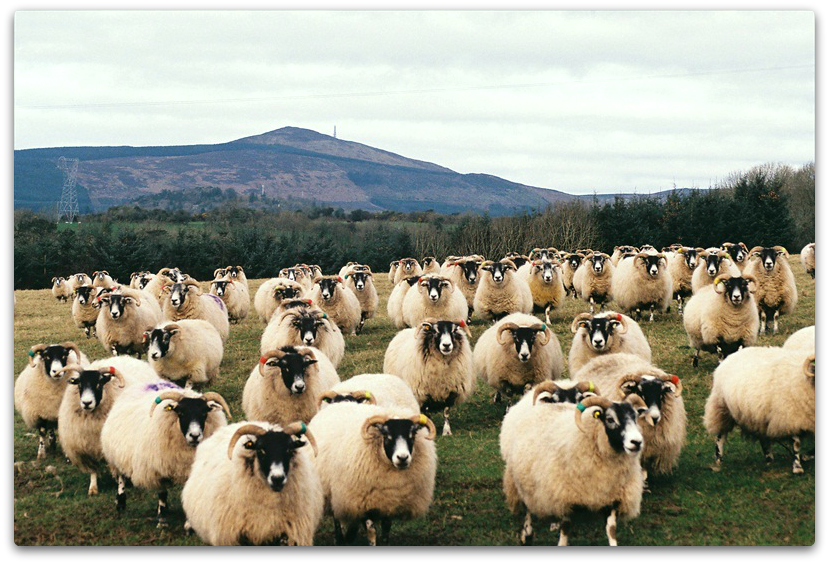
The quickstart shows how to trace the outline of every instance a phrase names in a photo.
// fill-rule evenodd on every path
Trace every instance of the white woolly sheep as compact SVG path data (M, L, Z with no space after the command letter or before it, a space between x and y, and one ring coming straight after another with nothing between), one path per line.
M136 354L139 358L144 350L143 334L161 321L161 312L157 303L152 297L141 291L125 288L119 289L99 296L100 309L96 323L96 331L98 338L105 350L110 351L112 355L127 354Z
M503 393L509 396L522 394L534 385L547 380L555 380L561 377L564 370L564 359L561 347L556 335L549 326L530 314L516 313L505 317L486 330L479 338L473 351L473 365L476 376L495 390L494 401L499 401Z
M441 265L437 261L435 257L424 257L421 262L422 266L422 275L435 274L439 274L441 269Z
M166 527L167 491L169 484L184 484L189 475L197 445L227 424L226 415L230 418L230 410L222 396L214 392L198 393L192 390L186 390L166 381L135 384L124 389L112 407L101 431L101 443L104 456L118 483L116 508L119 512L126 509L126 478L138 489L158 490L158 527Z
M258 364L251 372L244 387L242 398L242 407L247 418L251 420L261 420L281 425L296 421L308 423L318 410L319 396L324 392L330 389L340 381L334 366L320 350L312 347L285 346L263 353Z
M635 312L635 319L640 320L642 310L650 310L649 320L653 322L655 310L665 313L670 305L673 292L673 283L664 254L641 252L631 257L620 260L613 275L612 290L615 301L624 312Z
M92 279L87 274L83 273L77 273L67 278L67 282L73 290L77 287L84 285L92 285Z
M84 331L85 336L89 338L95 334L95 328L99 312L99 303L97 299L98 294L92 286L86 285L75 288L72 306L72 316L76 326Z
M800 259L807 273L814 279L815 277L815 243L809 243L801 250Z
M316 462L327 502L334 519L337 544L352 542L360 524L364 524L370 546L378 544L376 522L381 524L379 544L388 545L392 520L417 518L425 515L431 505L437 465L437 458L434 444L435 426L425 415L401 415L393 410L372 405L344 402L332 405L320 411L308 426L316 439L319 450ZM425 428L427 433L419 432Z
M596 315L583 313L576 316L571 325L571 331L574 335L569 354L569 373L574 376L583 366L596 357L616 353L627 353L637 355L645 361L650 363L652 354L650 346L646 337L638 324L631 317L612 311L607 311Z
M218 297L224 302L227 312L229 323L237 324L248 316L250 308L250 297L248 291L247 286L241 282L237 283L230 276L225 276L224 278L213 280L210 285L209 293Z
M700 351L716 352L721 359L746 346L751 346L756 343L760 321L754 296L756 283L752 275L730 276L726 274L716 278L714 285L702 287L688 302L683 317L684 326L689 339L689 344L694 351L693 366L698 366Z
M199 446L187 481L182 491L182 505L187 517L187 526L198 534L201 539L212 545L276 545L311 546L324 511L324 493L312 456L304 446L314 446L314 439L303 423L299 422L283 427L260 421L246 421L221 428Z
M470 322L474 311L474 300L480 277L480 267L484 259L479 255L474 255L463 257L452 257L452 261L448 259L441 269L441 274L448 277L456 287L465 297L469 311L467 321Z
M397 284L405 278L409 278L415 276L421 276L423 273L422 267L416 259L410 257L406 258L400 259L394 278L394 283Z
M579 298L574 285L574 275L584 259L585 255L578 253L570 253L564 255L564 261L562 264L562 280L565 292L565 295L571 295L575 299Z
M401 377L412 389L422 410L429 412L443 410L444 420L442 435L451 435L450 416L451 408L464 402L474 390L474 377L472 369L472 352L468 338L472 335L463 319L457 321L426 319L418 327L400 331L389 344L385 354L383 372Z
M535 310L548 312L561 306L566 294L564 289L562 268L559 261L541 258L525 264L518 269L518 276L523 278L530 288Z
M745 269L745 274L755 277L757 288L755 298L760 315L760 334L764 334L766 330L766 325L769 318L773 319L773 333L777 334L779 329L778 322L779 315L789 314L793 312L797 303L798 295L795 279L788 261L788 252L781 245L772 247L754 247L750 253L749 263Z
M101 462L104 458L100 437L103 425L115 401L125 386L142 383L148 383L158 378L148 363L126 356L120 356L98 360L85 367L78 365L68 365L61 371L74 373L67 378L67 384L60 406L58 420L58 432L64 453L71 463L81 471L91 476L87 495L98 495L97 480Z
M229 333L229 321L227 308L220 297L210 294L203 294L198 282L191 278L189 278L183 282L178 282L169 287L169 295L164 302L163 311L163 319L171 321L178 321L184 319L202 319L214 326L219 333L223 342L227 340Z
M579 404L535 402L533 393L527 393L504 417L500 434L500 451L505 464L503 486L509 508L514 514L526 513L519 540L524 544L531 544L533 536L532 517L560 519L559 545L568 545L571 515L577 506L604 514L609 545L616 546L616 519L631 519L639 515L643 486L640 458L644 438L636 420L648 409L640 397L633 395L623 402L613 402L602 396L585 397Z
M794 333L787 339L783 345L783 349L799 349L815 351L815 325L802 328Z
M699 248L686 247L682 246L677 249L668 260L668 268L673 284L673 297L677 300L678 312L682 316L685 301L693 294L692 279L698 263L698 255L705 249Z
M337 325L344 334L355 335L362 319L360 302L354 292L344 285L344 278L337 276L323 276L315 279L313 288L302 297L310 299L323 311L327 314L329 319Z
M678 464L681 451L685 444L687 418L682 395L682 385L678 377L667 373L638 356L624 353L616 353L595 358L581 368L574 376L575 381L590 378L608 399L618 401L632 394L638 395L648 408L642 430L645 441L641 457L641 461L645 471L643 475L646 481L648 471L657 475L670 474Z
M406 324L403 317L403 305L405 298L409 291L420 279L419 275L414 277L405 278L395 285L387 301L387 313L394 326L399 329L405 328Z
M72 341L59 344L39 344L32 346L28 353L29 364L19 375L14 385L14 406L20 415L26 427L30 429L37 429L39 434L38 440L37 459L45 459L47 443L52 452L56 447L55 431L57 427L60 405L67 385L62 372L63 368L70 365L88 365L88 359Z
M583 262L577 269L573 278L573 285L580 298L590 303L590 312L594 314L594 307L597 305L600 312L604 305L612 300L612 284L614 273L614 266L607 254L599 252L591 252L586 255Z
M275 312L282 300L287 299L299 298L305 292L300 284L295 281L284 278L272 278L262 283L259 287L254 297L254 308L259 316L261 321L266 324L271 320Z
M231 266L233 265L214 270L214 279L222 279L226 278L233 281L237 285L243 286L249 295L249 284L246 275L242 266Z
M726 242L721 245L721 249L727 252L734 265L742 272L747 264L747 259L749 258L749 254L747 246L743 242L735 243Z
M344 356L345 348L345 343L341 330L327 316L322 310L314 307L299 307L284 312L278 317L274 317L265 329L260 342L260 352L263 354L271 350L277 349L283 346L312 346L322 351L336 368Z
M399 265L399 260L395 260L390 262L388 276L389 283L390 282L394 283L394 281L397 269Z
M512 313L531 313L533 306L533 297L529 286L526 281L517 275L517 269L515 263L509 259L503 259L497 262L485 261L480 267L483 272L474 299L474 310L476 315L488 321L496 321Z
M92 286L96 288L111 288L114 286L118 285L118 282L113 279L106 270L101 271L97 271L93 272L92 279Z
M302 288L304 293L310 290L313 285L313 277L309 274L309 270L302 268L297 265L297 266L281 269L278 274L278 278L286 278L299 284Z
M708 248L697 254L700 259L692 277L692 290L695 295L702 288L713 283L714 279L722 275L739 276L741 271L734 264L727 252L713 248Z
M357 334L361 333L366 320L373 318L376 314L379 303L379 297L373 282L373 275L370 268L366 267L358 270L353 270L345 274L345 281L346 287L352 291L357 298L361 309L361 317L359 325L357 329Z
M453 283L446 277L435 274L424 274L405 296L402 307L403 322L409 327L415 327L427 318L466 320L468 316L468 307L465 298L461 292L457 292Z
M624 245L620 246L615 246L612 254L609 258L614 267L618 265L618 263L623 256L628 255L634 255L640 251L640 249L634 246L628 245Z
M170 286L175 283L184 281L184 276L178 268L174 268L164 267L145 284L143 290L153 296L158 300L161 299L165 286Z
M52 277L52 285L51 292L54 298L59 301L66 302L72 296L73 289L67 281L62 277Z
M391 374L359 374L337 384L319 397L321 408L328 404L345 401L366 402L382 407L391 408L406 413L417 414L420 410L420 406L410 386L401 377Z
M714 372L712 390L705 407L704 423L707 432L716 438L714 471L720 471L724 444L728 433L737 425L746 437L758 439L767 464L773 461L770 445L773 440L792 439L794 458L792 468L794 474L803 474L800 448L802 435L815 433L815 356L813 351L772 347L748 347L732 355L722 362Z
M224 346L220 335L213 325L201 319L183 319L176 322L162 322L150 331L145 333L145 342L148 346L147 353L149 363L159 377L184 384L188 387L208 383L219 375L220 366L223 356Z

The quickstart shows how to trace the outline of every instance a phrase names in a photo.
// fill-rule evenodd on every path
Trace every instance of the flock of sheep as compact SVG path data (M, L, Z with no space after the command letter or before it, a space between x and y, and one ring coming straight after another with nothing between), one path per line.
M667 474L677 466L687 433L681 380L651 363L651 348L638 322L667 312L675 299L697 361L701 350L720 355L705 413L705 426L717 445L714 469L721 467L725 437L736 426L759 441L767 460L771 440L792 440L793 473L803 473L800 438L814 431L814 325L794 333L782 347L755 347L758 333L778 330L778 316L792 312L798 296L785 248L725 243L721 248L617 246L612 255L588 249L569 253L546 247L492 261L478 255L393 261L387 276L395 285L387 303L388 316L399 330L386 349L383 374L359 374L342 381L337 371L345 351L345 335L356 335L377 313L379 301L370 267L352 262L326 277L318 266L299 264L260 284L252 305L264 326L259 361L252 367L241 397L245 420L233 424L226 400L205 389L218 375L231 325L249 316L251 301L248 282L241 265L216 269L207 294L195 279L175 268L133 273L129 285L121 285L105 271L53 279L52 294L59 300L72 300L71 317L88 338L94 335L113 356L91 362L74 342L34 345L14 388L15 406L27 427L38 430L38 459L59 443L70 462L90 477L88 495L98 494L98 472L108 468L117 481L117 509L125 511L127 485L158 492L158 525L166 525L168 486L181 483L186 526L209 544L311 544L325 512L333 517L338 544L352 542L362 526L370 545L389 543L391 521L425 516L431 505L437 465L435 425L427 414L443 416L442 435L451 435L451 410L473 394L476 377L494 389L493 401L509 401L500 436L504 492L509 509L525 517L518 537L523 545L533 542L533 518L550 519L567 545L574 507L603 514L609 543L615 546L617 521L637 517L649 474ZM572 343L567 360L548 316L570 295L590 306L571 321ZM474 317L491 324L473 345L469 326ZM814 243L800 253L805 268L814 278ZM602 311L612 299L621 311ZM561 380L567 362L570 378Z

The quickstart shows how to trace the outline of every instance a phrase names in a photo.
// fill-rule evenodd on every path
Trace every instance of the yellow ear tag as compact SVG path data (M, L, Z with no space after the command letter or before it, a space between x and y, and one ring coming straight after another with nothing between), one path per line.
M589 386L588 391L590 392L594 392L594 385L592 381L589 381Z
M170 405L168 405L165 407L165 411L170 411L174 408Z
M365 391L365 397L366 399L370 399L371 397L371 393L367 391L366 393Z
M598 410L594 412L593 417L595 418L599 418L600 416L600 410L599 412Z
M426 425L427 423L427 418L425 415L421 414L420 417L420 424L422 425Z

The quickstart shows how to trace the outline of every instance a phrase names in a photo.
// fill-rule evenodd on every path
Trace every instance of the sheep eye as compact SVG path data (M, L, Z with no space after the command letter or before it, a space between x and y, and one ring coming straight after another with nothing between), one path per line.
M255 445L253 441L247 441L247 442L243 444L244 448L251 450L255 447Z
M168 405L165 407L165 411L172 411L173 409L172 405Z

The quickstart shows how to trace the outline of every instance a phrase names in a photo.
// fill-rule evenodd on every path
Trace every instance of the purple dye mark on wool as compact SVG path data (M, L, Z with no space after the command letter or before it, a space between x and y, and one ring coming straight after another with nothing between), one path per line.
M160 382L155 382L145 385L144 391L156 391L156 392L164 390L181 390L180 386L178 386L170 382L162 381Z
M226 310L226 306L223 300L219 297L215 295L211 294L206 294L215 300L218 304L222 310Z

